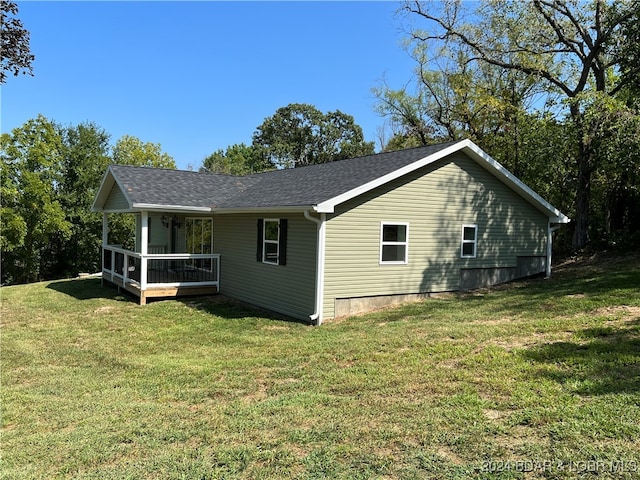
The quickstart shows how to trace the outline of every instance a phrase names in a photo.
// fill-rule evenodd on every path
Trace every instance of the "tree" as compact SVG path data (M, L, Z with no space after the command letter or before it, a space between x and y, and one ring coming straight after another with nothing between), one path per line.
M253 146L248 146L243 143L233 145L224 150L220 149L205 158L199 171L223 174L236 175L244 175L261 172L274 169L276 167L271 163L261 154L260 150Z
M59 201L59 188L62 178L60 173L63 160L61 137L55 125L42 115L7 134L0 136L0 157L2 161L2 231L0 235L3 248L2 263L2 282L24 283L39 280L49 264L55 260L46 254L52 234L67 239L71 233L71 224L67 219Z
M502 72L489 66L470 63L463 55L450 52L446 61L439 61L435 70L431 69L428 54L418 47L413 55L418 63L416 71L417 83L414 94L409 91L409 85L395 91L385 83L372 90L378 101L376 111L390 120L393 131L392 141L386 146L387 150L468 138L486 148L498 138L511 140L516 153L518 144L517 129L520 120L526 113L527 100L535 92L535 83L523 75L510 72Z
M593 130L593 146L599 167L593 174L592 189L592 203L598 207L593 209L592 220L595 241L600 240L600 247L616 246L623 240L630 245L640 245L640 114L637 109L631 108L619 99L596 93L591 93L592 99L582 99L589 106L585 108L585 120Z
M118 140L113 148L113 162L117 164L143 166L162 168L175 169L176 165L174 159L169 155L163 151L159 143L146 142L146 144L136 137L128 135L125 135Z
M361 127L356 124L353 117L338 110L324 114L313 106L306 104L291 104L277 110L273 116L266 118L253 135L253 147L258 149L264 155L265 161L281 168L289 168L321 163L370 154L374 151L373 142L365 142Z
M592 91L607 96L614 96L632 82L637 81L640 70L637 46L624 36L625 32L636 32L640 3L636 0L623 1L612 4L597 0L588 3L559 0L533 0L529 2L494 0L482 2L474 12L465 12L465 6L471 5L455 0L447 0L441 4L412 1L405 3L404 11L426 21L427 29L412 29L411 38L423 50L436 56L439 51L453 52L467 58L466 62L490 66L505 72L517 72L531 77L544 86L547 95L563 98L566 110L558 111L559 116L566 113L574 135L575 154L574 247L580 249L589 243L592 176L600 167L594 141L597 128L585 113L590 103L584 94Z
M110 134L90 121L78 125L61 128L63 162L59 190L60 203L67 221L72 225L69 238L54 235L50 243L56 250L57 261L50 275L55 278L76 276L81 272L94 272L100 269L100 248L102 241L102 214L90 210L105 171L111 160L109 153Z
M1 55L0 84L6 83L6 73L12 73L15 77L22 73L26 73L32 76L32 63L35 59L34 55L30 53L30 35L19 19L14 17L18 12L18 8L15 2L6 0L0 0L1 47L0 54Z

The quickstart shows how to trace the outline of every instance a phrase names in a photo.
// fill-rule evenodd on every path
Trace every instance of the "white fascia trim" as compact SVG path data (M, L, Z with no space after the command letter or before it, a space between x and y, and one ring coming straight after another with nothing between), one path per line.
M261 213L267 212L271 213L290 212L296 212L303 213L308 210L311 209L315 211L315 206L308 205L306 206L279 206L257 207L243 207L217 208L213 207L211 211L216 214L249 213Z
M130 213L140 213L140 210L128 209L99 209L101 210L97 210L97 211L110 214L117 214L119 213L123 214Z
M443 158L459 150L464 146L459 142L442 150L414 162L390 173L384 176L367 183L319 204L315 209L318 213L333 213L336 205L340 204L387 183Z
M92 211L106 211L102 208L98 208L97 205L99 199L101 199L103 207L108 197L108 192L104 192L103 189L109 176L112 178L113 182L111 185L111 189L115 183L123 194L129 206L129 210L132 210L134 207L131 200L127 194L126 190L113 173L110 165L109 165L104 175L100 186L92 207Z
M501 164L491 157L470 140L466 139L461 142L461 150L465 150L471 157L476 159L480 165L493 167L492 173L496 173L510 186L524 197L528 197L530 203L538 204L538 206L545 210L550 220L554 223L569 223L570 219L549 203L520 180L509 171ZM484 160L484 164L480 160Z
M188 212L198 212L211 213L212 209L209 207L195 207L191 206L169 205L148 204L142 203L136 203L131 206L138 211L144 210L151 211L160 211L167 212L165 211Z
M103 209L102 208L98 208L97 205L99 198L101 198L103 189L108 176L110 173L110 168L107 168L107 169L103 175L99 188L98 188L96 196L92 205L92 211L103 211ZM101 203L104 205L104 202Z
M546 201L485 152L469 139L465 139L433 154L416 161L404 167L319 204L314 210L320 213L334 213L336 206L371 190L428 165L459 151L465 151L469 156L512 188L531 203L537 206L544 211L553 223L567 223L571 220Z

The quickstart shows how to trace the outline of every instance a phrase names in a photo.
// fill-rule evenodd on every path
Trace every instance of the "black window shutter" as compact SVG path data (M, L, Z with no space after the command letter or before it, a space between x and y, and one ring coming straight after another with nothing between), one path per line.
M287 248L287 236L288 224L287 219L280 219L279 226L279 265L286 266Z
M256 259L258 262L262 262L263 248L263 237L264 219L257 219L257 231L256 254Z

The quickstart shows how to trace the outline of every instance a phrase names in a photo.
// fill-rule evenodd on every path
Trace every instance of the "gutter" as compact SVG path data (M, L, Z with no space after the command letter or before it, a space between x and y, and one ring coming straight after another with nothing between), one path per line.
M326 234L326 214L322 212L320 219L314 217L309 214L309 210L304 210L304 217L308 220L314 222L317 226L317 245L316 268L315 308L314 313L309 316L311 321L318 326L322 324L322 309L324 293L324 273Z

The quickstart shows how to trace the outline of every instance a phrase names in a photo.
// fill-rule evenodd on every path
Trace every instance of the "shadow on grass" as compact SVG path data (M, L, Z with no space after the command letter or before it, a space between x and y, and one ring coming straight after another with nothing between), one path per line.
M117 288L110 288L110 286L102 286L100 278L82 278L78 279L74 279L51 282L47 287L48 288L70 296L78 300L86 300L100 298L115 300L127 300L135 297L118 293Z
M258 318L277 321L281 321L306 325L311 325L310 323L268 310L222 295L214 295L212 296L190 297L182 297L175 299L190 308L199 310L212 315L227 319L235 319Z
M519 281L491 288L491 290L498 292L504 289L508 290L509 303L501 302L495 305L496 310L506 315L517 314L523 311L546 310L552 311L556 314L562 314L563 307L568 306L558 300L602 299L608 302L619 302L623 304L635 297L640 289L640 269L630 269L621 271L612 271L566 274L548 279L540 278L531 279L523 282ZM460 300L467 302L483 299L481 296L465 293L460 295Z
M197 309L216 316L227 319L241 319L253 317L257 317L265 319L283 321L309 325L309 323L241 302L222 295L196 296L172 298L148 298L148 304L165 301L174 301L179 302L191 308ZM115 285L109 284L102 286L100 278L81 279L53 281L46 287L79 300L87 300L100 298L121 301L137 303L137 297L123 289L119 292Z
M576 333L578 340L573 342L559 342L538 346L523 352L524 357L531 360L556 367L551 369L544 369L540 374L569 387L577 394L598 395L617 393L634 393L640 391L640 317L631 322L628 326L616 328L608 327L588 328Z

